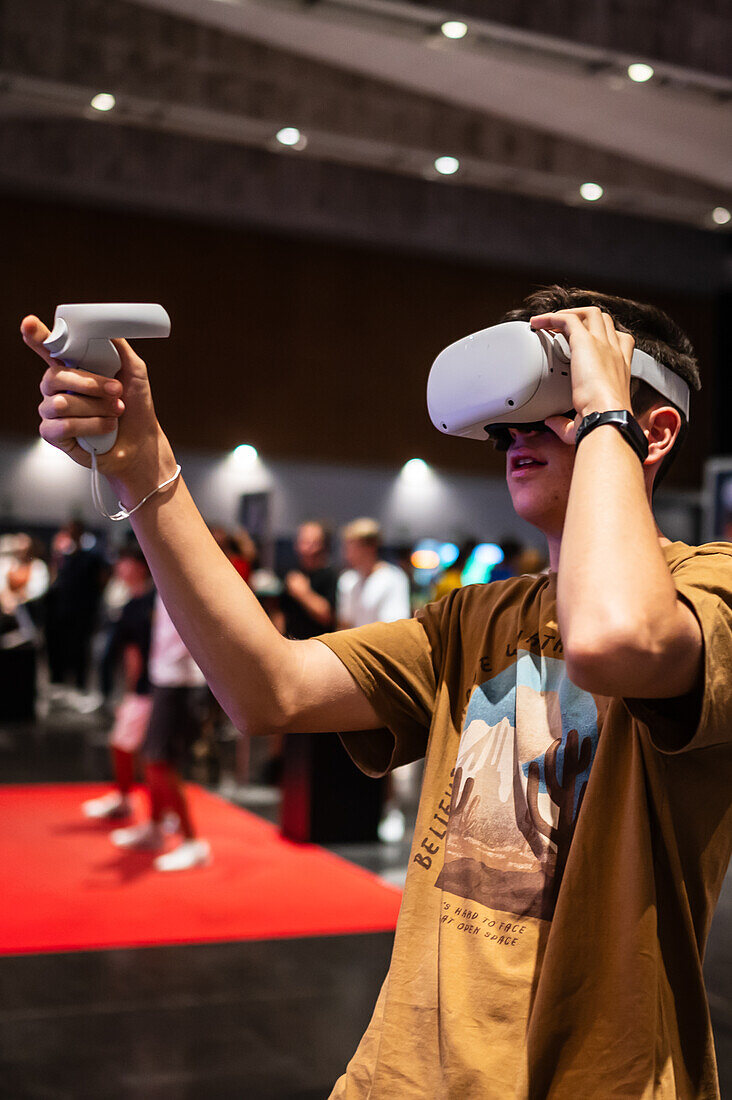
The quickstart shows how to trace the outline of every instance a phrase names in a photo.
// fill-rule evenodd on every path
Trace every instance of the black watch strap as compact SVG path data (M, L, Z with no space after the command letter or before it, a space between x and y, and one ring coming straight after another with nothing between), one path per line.
M643 464L648 454L648 442L638 422L628 410L618 410L603 412L593 412L584 417L577 430L575 443L577 447L583 437L595 428L603 424L611 424L619 431L634 450Z

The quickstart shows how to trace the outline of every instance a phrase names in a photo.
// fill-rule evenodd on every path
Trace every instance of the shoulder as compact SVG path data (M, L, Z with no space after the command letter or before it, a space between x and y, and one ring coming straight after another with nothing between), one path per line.
M676 542L663 547L668 565L674 579L698 586L718 595L729 597L732 593L732 543L724 542L714 542L696 546Z

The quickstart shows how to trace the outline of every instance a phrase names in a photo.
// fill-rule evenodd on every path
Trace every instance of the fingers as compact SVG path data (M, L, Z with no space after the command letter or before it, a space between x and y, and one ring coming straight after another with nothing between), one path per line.
M94 396L84 396L71 392L57 392L52 395L47 395L39 405L38 412L42 419L48 419L94 417L117 418L123 414L125 408L124 403L120 398L107 394L100 397Z
M531 325L535 328L544 328L576 336L579 332L577 321L596 339L607 342L616 349L620 348L619 337L626 334L618 333L611 316L596 306L570 308L540 315L531 318Z
M43 345L43 341L49 336L49 329L35 315L28 315L21 323L20 330L24 342L32 350L45 362L50 365L55 362Z
M133 380L147 382L148 377L146 364L125 339L115 339L111 341L119 352L121 366L118 376L123 383Z
M120 397L123 389L121 382L115 379L110 379L83 370L68 368L53 362L51 367L44 373L40 385L41 393L46 397L62 393L83 395L89 398Z
M569 419L563 416L554 416L552 417L547 417L545 421L546 426L564 443L568 445L574 445L578 425L575 420Z
M41 437L47 442L60 449L70 453L76 448L76 437L88 437L105 434L114 430L118 424L118 419L114 417L86 417L82 418L73 417L69 418L45 419L41 422L39 430Z
M590 332L576 310L563 310L532 317L530 321L531 327L535 329L544 329L561 333L569 339L581 338Z
M609 314L602 312L601 317L604 323L605 333L609 344L616 349L620 349L618 334L612 318Z
M21 323L21 333L25 342L30 346L35 343L41 343L49 336L49 329L34 315L27 315Z
M631 361L634 348L635 348L635 342L634 338L631 334L621 332L617 334L619 346L627 365L630 366Z

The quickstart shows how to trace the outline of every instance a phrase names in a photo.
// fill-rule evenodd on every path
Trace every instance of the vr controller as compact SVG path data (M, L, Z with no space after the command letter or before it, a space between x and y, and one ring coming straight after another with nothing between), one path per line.
M568 341L561 335L533 329L527 321L511 321L490 327L460 339L443 350L434 361L427 382L427 406L432 423L443 433L477 439L492 439L500 449L505 449L509 440L508 427L543 428L545 418L572 411L571 353ZM689 388L684 381L646 353L635 348L631 361L631 376L642 379L689 416Z
M153 338L168 337L172 322L162 305L138 303L103 303L98 304L64 304L57 307L52 331L44 342L44 346L54 358L62 361L67 367L78 368L110 378L116 375L121 365L117 348L110 342L114 338ZM92 438L78 438L79 445L89 453L104 454L112 448L117 438L117 428L111 432Z

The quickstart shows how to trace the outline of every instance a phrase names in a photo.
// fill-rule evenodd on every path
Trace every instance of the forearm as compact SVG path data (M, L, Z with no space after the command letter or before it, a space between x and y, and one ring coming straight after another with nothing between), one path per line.
M151 498L130 520L151 569L155 584L177 629L213 691L236 725L257 733L279 728L286 713L293 680L291 646L277 631L246 584L216 544L195 505L181 477L171 487ZM169 477L173 456L164 451L159 469L147 472L139 479L128 477L112 484L127 507L149 491L149 483Z
M312 590L301 594L296 597L305 609L314 619L325 627L331 626L333 622L333 611L331 606L325 598Z
M676 591L660 546L656 526L647 497L642 467L636 454L615 428L606 424L588 434L577 449L561 545L558 573L558 616L566 653L588 655L604 650L651 652L664 641L676 612Z

